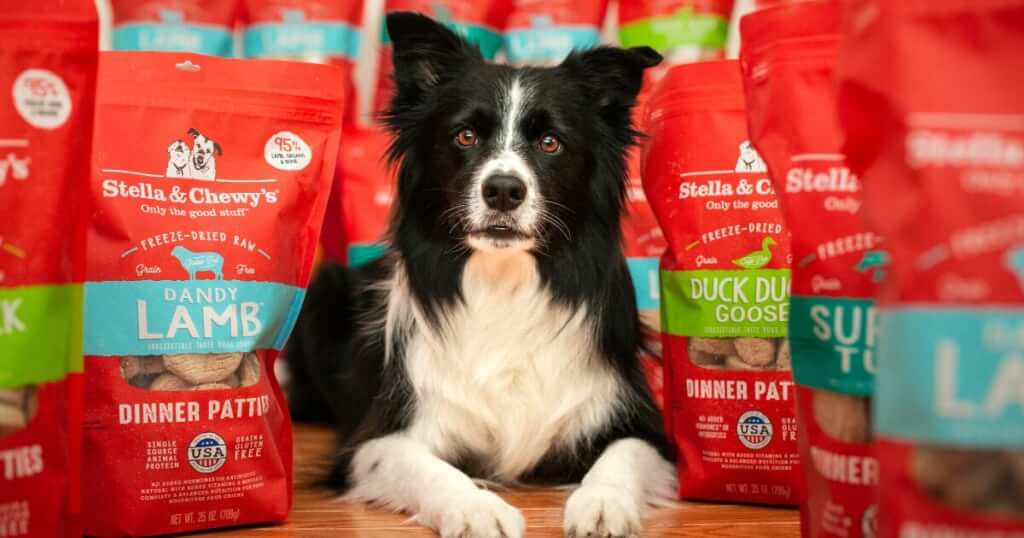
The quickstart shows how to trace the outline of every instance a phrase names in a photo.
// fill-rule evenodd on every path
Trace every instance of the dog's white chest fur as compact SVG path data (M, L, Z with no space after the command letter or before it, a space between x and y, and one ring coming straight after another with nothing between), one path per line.
M491 479L512 480L538 463L550 448L575 441L599 427L610 418L619 385L615 375L601 360L595 360L594 332L583 312L555 305L546 290L540 287L534 259L528 253L477 253L467 263L463 279L464 304L447 313L444 336L425 330L422 322L408 336L405 361L416 396L416 408L409 434L443 458L452 458L468 450L491 466Z

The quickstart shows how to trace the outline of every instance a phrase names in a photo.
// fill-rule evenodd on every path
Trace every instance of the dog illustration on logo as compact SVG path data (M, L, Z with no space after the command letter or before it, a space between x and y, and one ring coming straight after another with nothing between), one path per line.
M169 157L165 177L186 178L191 177L190 172L190 164L191 150L182 139L177 139L169 145L168 150Z
M766 165L754 147L747 141L743 141L739 146L739 156L736 165L735 171L740 172L767 172Z
M212 272L217 280L223 280L223 270L224 260L222 256L215 252L192 252L182 246L176 246L171 250L171 255L177 259L183 268L188 274L190 280L196 280L199 272L207 271Z
M187 133L194 138L194 143L191 151L190 168L190 177L194 179L213 181L216 177L215 156L222 156L223 152L218 143L204 135L194 128L190 128Z

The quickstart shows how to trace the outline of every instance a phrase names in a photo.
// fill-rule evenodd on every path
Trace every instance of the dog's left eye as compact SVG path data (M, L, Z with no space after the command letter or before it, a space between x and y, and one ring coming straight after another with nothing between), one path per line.
M561 143L559 139L553 135L547 134L542 137L539 142L539 146L542 151L549 154L557 153L561 148Z
M455 141L460 147L467 148L476 145L478 141L477 133L471 129L462 129L456 136Z

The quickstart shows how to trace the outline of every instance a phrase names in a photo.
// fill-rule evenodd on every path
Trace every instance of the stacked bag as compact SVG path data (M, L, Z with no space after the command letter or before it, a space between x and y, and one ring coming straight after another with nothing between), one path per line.
M879 537L957 536L1024 537L1024 105L1018 89L1024 81L1017 53L1024 42L1024 3L1018 0L903 2L872 0L845 4L838 70L840 118L850 162L863 179L866 219L885 238L892 265L878 296L878 364L875 409L876 454L880 464Z
M81 534L77 518L80 513L78 493L82 366L82 284L85 268L84 218L88 217L88 182L97 66L98 22L92 0L8 4L0 14L0 84L5 90L0 106L0 242L0 534L7 536L72 536Z
M346 67L275 61L244 61L180 52L110 52L100 58L97 16L92 1L47 3L7 10L0 17L0 84L11 90L0 107L0 322L0 533L4 536L142 536L284 521L291 507L293 482L291 422L273 366L299 312L311 271L337 160L348 74ZM177 18L146 3L117 4L135 14L115 28L115 44L130 48L206 50L214 33L198 11L176 2L186 16ZM170 29L148 24L153 12L176 20Z
M876 499L879 471L873 448L870 415L876 369L877 315L874 298L888 275L889 256L881 236L869 230L865 222L862 183L846 162L836 107L835 69L839 43L839 8L835 2L812 1L760 10L742 19L742 68L748 107L750 141L761 151L792 233L793 275L789 331L800 426L800 452L807 491L801 502L802 525L806 536L838 536L864 538L875 536L878 510Z
M344 71L334 66L278 61L236 60L180 53L110 52L101 57L90 192L93 209L85 226L87 236L84 331L85 375L83 437L83 523L86 534L100 536L171 534L221 527L283 521L291 508L293 481L293 440L286 402L275 377L274 364L296 320L309 280L335 168L343 113Z
M643 183L669 244L661 260L662 334L665 362L666 428L679 448L680 496L689 499L800 505L804 537L1024 537L1024 496L1021 453L1024 442L1024 145L1018 70L1007 70L1019 49L1024 3L1013 0L979 3L869 0L845 3L817 0L763 8L741 19L741 62L708 62L671 68L655 87L645 110L649 139L643 150ZM769 280L773 273L793 279L777 297ZM773 386L788 388L773 406L769 398Z
M666 429L679 450L679 488L684 499L796 504L801 483L789 346L786 342L790 283L790 234L764 163L747 138L745 101L738 63L731 59L678 66L670 70L656 88L647 108L647 128L651 138L644 151L643 184L669 244L660 267Z

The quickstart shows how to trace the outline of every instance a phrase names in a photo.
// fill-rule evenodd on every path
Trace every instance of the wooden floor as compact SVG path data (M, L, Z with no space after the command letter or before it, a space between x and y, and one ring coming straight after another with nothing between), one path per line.
M395 538L436 536L429 531L406 523L407 517L375 511L364 507L335 501L324 492L305 486L330 446L331 434L323 429L300 426L296 429L296 485L295 506L288 523L280 526L206 533L202 536L218 537L256 537L263 538L310 537ZM798 512L794 510L681 502L679 507L654 511L645 522L643 537L744 538L797 538L799 534ZM566 496L566 492L550 490L517 491L501 493L505 499L522 510L527 521L527 537L561 538L561 511Z

